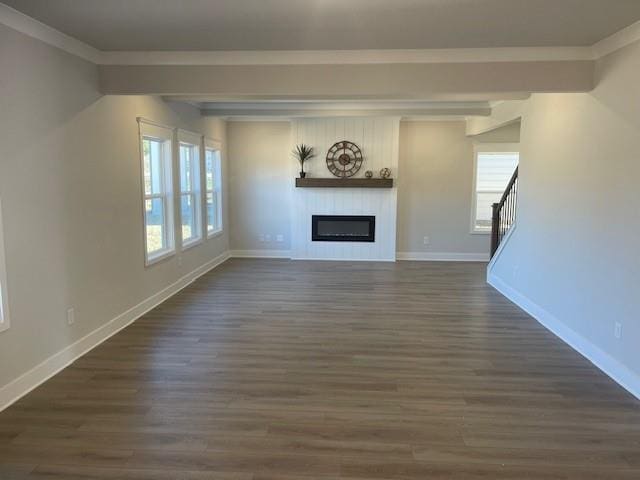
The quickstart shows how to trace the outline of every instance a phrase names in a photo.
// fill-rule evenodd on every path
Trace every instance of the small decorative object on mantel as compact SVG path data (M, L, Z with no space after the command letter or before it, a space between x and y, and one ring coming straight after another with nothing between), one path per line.
M391 170L390 169L385 167L380 170L380 178L387 179L385 178L390 178L391 174Z
M373 177L373 172L371 170L367 170L365 173L365 177L369 179Z
M308 146L304 144L296 145L296 149L292 153L297 159L300 164L301 168L300 174L300 178L306 178L306 173L304 170L304 164L316 156L313 147Z
M358 146L352 142L346 140L335 143L329 150L326 158L327 166L330 172L337 177L344 178L350 177L356 174L362 166L363 160L362 152Z

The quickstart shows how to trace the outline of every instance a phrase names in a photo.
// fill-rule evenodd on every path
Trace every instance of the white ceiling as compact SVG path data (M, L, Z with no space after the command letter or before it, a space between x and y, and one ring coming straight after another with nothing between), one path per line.
M640 0L54 0L2 0L8 5L42 22L98 49L106 51L285 50L407 49L560 46L590 46L640 19Z

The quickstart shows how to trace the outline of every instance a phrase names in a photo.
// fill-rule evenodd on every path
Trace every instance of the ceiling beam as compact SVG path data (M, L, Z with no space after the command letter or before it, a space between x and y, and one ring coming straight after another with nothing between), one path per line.
M455 116L459 117L474 116L487 116L491 114L491 107L488 102L422 102L418 101L390 102L268 102L207 102L199 104L203 116L230 117L268 117L275 116L291 118L300 117L381 116L419 117L424 116Z
M523 101L505 101L493 106L491 115L486 117L467 118L466 135L471 136L480 135L516 122L520 121L524 114L524 109L527 104Z
M591 60L569 61L399 64L333 65L229 65L205 66L183 65L99 65L101 90L104 94L199 95L213 95L221 98L256 97L288 98L325 97L408 99L432 100L472 94L487 100L504 98L504 95L524 95L537 92L585 92L593 89L595 65Z
M461 48L441 49L331 50L225 51L153 51L103 52L100 63L107 65L271 65L382 64L427 63L468 63L489 62L595 60L596 58L591 47L505 47L503 48Z

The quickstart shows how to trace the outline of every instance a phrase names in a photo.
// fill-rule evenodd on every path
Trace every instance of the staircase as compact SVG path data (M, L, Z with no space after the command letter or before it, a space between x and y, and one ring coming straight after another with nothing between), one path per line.
M499 202L492 205L492 222L491 245L491 257L493 257L498 249L502 241L516 220L517 195L518 187L518 168L516 168L508 184L504 193Z

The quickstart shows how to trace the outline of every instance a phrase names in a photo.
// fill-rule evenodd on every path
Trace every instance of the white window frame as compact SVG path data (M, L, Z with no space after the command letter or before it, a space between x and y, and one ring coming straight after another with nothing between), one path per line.
M178 161L177 190L179 194L177 199L178 207L180 214L180 221L178 225L179 235L183 251L193 247L199 244L203 241L203 203L201 165L203 156L202 153L202 135L178 129L178 144L177 153ZM194 203L195 236L185 241L182 231L182 196L189 195ZM191 169L190 173L191 179L191 190L182 190L181 147L187 146L193 149L192 151L195 156L190 165Z
M0 332L8 330L10 326L9 304L8 299L8 294L7 279L5 257L5 249L3 233L2 208L2 204L0 199Z
M204 225L206 225L207 237L209 239L216 237L222 234L224 230L223 205L223 184L222 151L222 142L215 140L205 139L204 144L203 169L204 173L203 178L203 189L204 195L203 199ZM206 181L207 177L207 173L206 156L208 151L217 152L217 156L216 161L213 166L213 189L208 189ZM211 229L208 220L208 211L207 196L210 194L216 198L216 213L217 225L213 225Z
M472 190L472 196L470 218L470 233L473 235L491 235L491 229L477 229L476 224L477 196L477 186L478 158L479 154L494 153L516 153L520 156L520 144L516 143L474 143L474 150L473 171Z
M173 153L174 129L139 117L138 119L139 129L140 169L141 175L142 213L144 229L144 244L145 266L149 266L168 258L176 254L175 241L175 217L174 212ZM147 194L145 188L144 142L146 138L163 142L163 154L162 177L163 191L158 194ZM146 201L159 198L163 200L164 228L166 235L167 247L150 254L148 250L147 239Z

